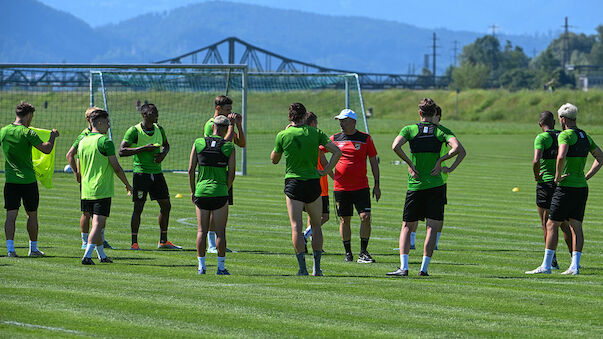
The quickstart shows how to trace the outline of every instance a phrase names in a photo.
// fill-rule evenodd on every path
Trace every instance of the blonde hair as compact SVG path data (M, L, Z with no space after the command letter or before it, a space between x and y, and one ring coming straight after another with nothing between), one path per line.
M90 107L85 111L85 117L88 121L91 113L97 110L102 110L101 108L94 106Z

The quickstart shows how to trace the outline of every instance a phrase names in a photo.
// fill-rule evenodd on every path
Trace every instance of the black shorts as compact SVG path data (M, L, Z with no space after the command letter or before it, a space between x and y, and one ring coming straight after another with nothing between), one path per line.
M154 174L140 173L133 173L133 188L132 197L133 201L146 201L147 193L150 195L151 200L169 199L169 191L163 173Z
M26 211L37 211L39 204L39 194L37 181L29 184L5 183L4 192L5 210L15 210L20 208L21 204L21 200L23 200L23 204Z
M324 214L328 214L330 213L330 209L329 196L321 196L322 200L322 213ZM306 212L305 206L304 205L303 211Z
M206 210L216 210L223 207L227 202L230 198L228 196L216 197L198 197L194 196L194 203L199 209Z
M367 212L370 213L371 211L370 188L366 188L354 191L334 191L334 196L336 203L336 207L337 213L339 217L353 216L353 207L355 207L358 214Z
M447 203L446 190L446 185L436 187L417 191L407 191L403 215L403 221L412 222L425 219L426 218L443 221L444 217L444 208Z
M301 180L293 178L289 178L285 180L284 193L291 199L301 201L305 203L311 203L321 196L321 192L320 179Z
M536 203L538 207L545 209L550 209L552 197L556 187L555 183L552 180L551 182L537 183L536 192Z
M91 215L99 215L109 217L110 213L111 203L111 198L105 198L101 199L90 200L82 199L81 202L81 212L87 212Z
M228 193L229 194L228 197L228 203L229 205L233 205L233 188L231 188L233 187L229 188Z
M553 195L550 207L549 219L554 221L561 222L570 219L574 219L582 222L584 216L586 204L588 196L588 187L575 188L571 187L557 186Z

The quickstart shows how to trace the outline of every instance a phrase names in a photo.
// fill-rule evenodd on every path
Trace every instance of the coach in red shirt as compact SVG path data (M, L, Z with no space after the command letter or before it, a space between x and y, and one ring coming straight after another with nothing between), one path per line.
M369 160L374 179L373 195L378 202L381 194L379 183L380 174L376 148L369 134L361 132L356 129L357 114L349 109L345 109L334 118L339 120L342 132L329 137L333 142L341 150L343 154L334 171L334 195L336 202L337 212L340 219L340 233L346 253L345 262L354 261L351 249L351 229L350 225L354 206L360 217L361 221L360 229L361 249L357 262L362 263L371 263L376 262L367 251L371 230L371 205L370 190L367 175L367 157Z

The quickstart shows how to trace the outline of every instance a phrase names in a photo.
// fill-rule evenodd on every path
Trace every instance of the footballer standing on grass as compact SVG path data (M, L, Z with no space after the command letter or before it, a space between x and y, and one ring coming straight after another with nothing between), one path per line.
M306 124L307 111L302 103L294 103L289 106L288 118L292 125L277 134L274 149L271 154L271 160L273 164L278 164L284 153L286 162L284 195L286 195L286 202L292 230L292 241L299 267L298 275L308 275L305 259L305 248L304 244L302 212L304 208L308 212L312 229L312 244L314 261L313 270L313 276L323 276L320 264L323 240L321 225L322 206L320 178L332 170L341 156L341 151L331 142L326 134L320 130ZM333 154L327 166L322 170L317 169L319 146L322 145Z
M463 146L451 132L447 132L433 122L437 106L431 98L423 98L419 105L419 114L422 120L417 124L405 126L393 142L392 149L400 158L408 164L409 173L408 178L408 187L403 215L403 222L399 240L401 266L395 271L387 273L387 275L402 276L408 276L408 256L410 248L410 233L417 230L418 221L426 219L427 234L425 238L423 260L418 276L428 276L427 270L434 250L437 234L443 225L445 204L447 204L446 185L442 176L442 162L465 152ZM441 148L443 143L448 143L451 148L448 153L440 157ZM411 159L403 152L402 147L407 141L410 145Z

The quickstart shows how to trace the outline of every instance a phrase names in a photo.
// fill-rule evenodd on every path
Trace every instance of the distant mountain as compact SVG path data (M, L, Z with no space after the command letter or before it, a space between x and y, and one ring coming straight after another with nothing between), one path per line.
M210 44L230 36L236 36L248 42L287 57L323 66L357 71L406 73L410 65L414 65L418 73L422 67L425 54L431 54L433 31L395 22L357 17L337 17L230 2L208 2L186 6L168 12L142 15L115 25L108 25L93 29L82 21L68 14L53 9L33 0L0 0L0 56L0 62L147 62L173 57ZM472 42L483 34L437 29L438 74L442 74L452 60L453 41L458 41L458 54L464 45ZM530 57L533 50L542 51L550 42L548 37L512 36L500 36L502 46L506 39L522 47Z

